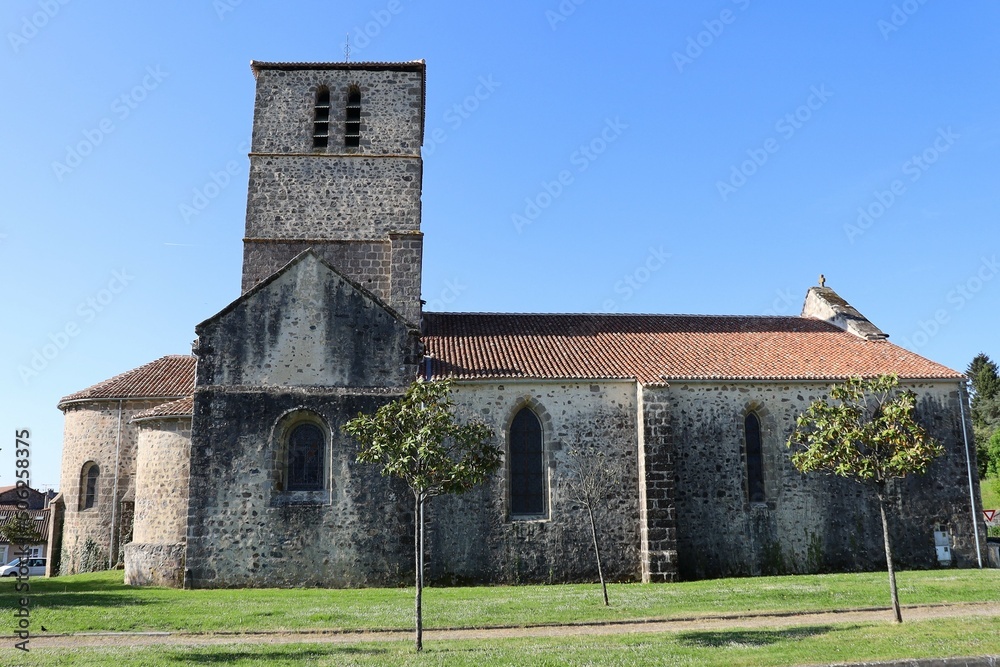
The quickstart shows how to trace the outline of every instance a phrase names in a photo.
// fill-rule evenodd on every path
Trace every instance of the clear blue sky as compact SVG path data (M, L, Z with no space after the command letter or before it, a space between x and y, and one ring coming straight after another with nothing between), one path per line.
M718 0L697 3L578 0L501 3L383 0L356 2L218 0L160 3L13 0L5 4L0 62L3 77L0 248L4 295L1 484L13 482L14 429L32 429L34 484L58 486L62 427L58 398L168 353L189 353L194 326L238 297L254 87L248 61L339 61L349 32L355 60L400 61L426 58L428 76L423 210L425 298L435 310L759 314L795 314L818 274L897 342L961 371L978 351L1000 358L1000 277L998 231L1000 152L1000 4L989 0L819 3Z

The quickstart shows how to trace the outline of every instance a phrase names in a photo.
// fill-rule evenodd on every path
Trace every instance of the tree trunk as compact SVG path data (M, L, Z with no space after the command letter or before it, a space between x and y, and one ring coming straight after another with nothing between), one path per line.
M879 503L887 564L894 617L895 623L902 623L902 619L892 555L887 514L884 484L878 488L877 492Z
M415 596L415 635L416 651L422 651L422 598L423 576L423 506L424 500L422 494L415 493L415 585L416 589Z
M603 574L602 564L595 519L592 507L589 503L587 507L589 515L597 562L598 571L602 590L603 598L605 606L609 606L609 603L606 584Z

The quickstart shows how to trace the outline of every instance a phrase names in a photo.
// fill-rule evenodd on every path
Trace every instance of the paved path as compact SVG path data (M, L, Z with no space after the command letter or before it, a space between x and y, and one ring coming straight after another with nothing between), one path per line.
M764 613L758 614L705 616L662 620L472 629L425 630L424 637L427 641L447 639L477 639L651 633L748 628L780 628L847 623L891 622L891 609L879 608L815 613L785 614ZM31 638L31 648L68 647L181 645L323 643L350 643L411 640L413 632L394 632L297 631L293 632L215 633L200 634L177 632L135 633L85 633L70 635L36 635ZM979 616L1000 616L1000 602L993 603L911 606L903 607L903 621L937 618Z

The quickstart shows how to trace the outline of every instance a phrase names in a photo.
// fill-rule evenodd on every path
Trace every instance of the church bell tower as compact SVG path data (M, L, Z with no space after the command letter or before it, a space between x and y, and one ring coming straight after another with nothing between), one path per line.
M414 324L419 323L422 249L421 218L422 161L425 89L425 64L423 60L404 63L250 63L257 82L251 151L242 284L244 294L308 247L315 251L340 272L373 293Z

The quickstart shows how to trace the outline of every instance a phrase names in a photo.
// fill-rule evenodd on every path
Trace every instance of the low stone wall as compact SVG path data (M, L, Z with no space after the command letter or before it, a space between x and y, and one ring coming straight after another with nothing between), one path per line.
M162 586L179 588L183 586L184 572L184 544L152 544L130 543L124 546L125 584L137 586Z

